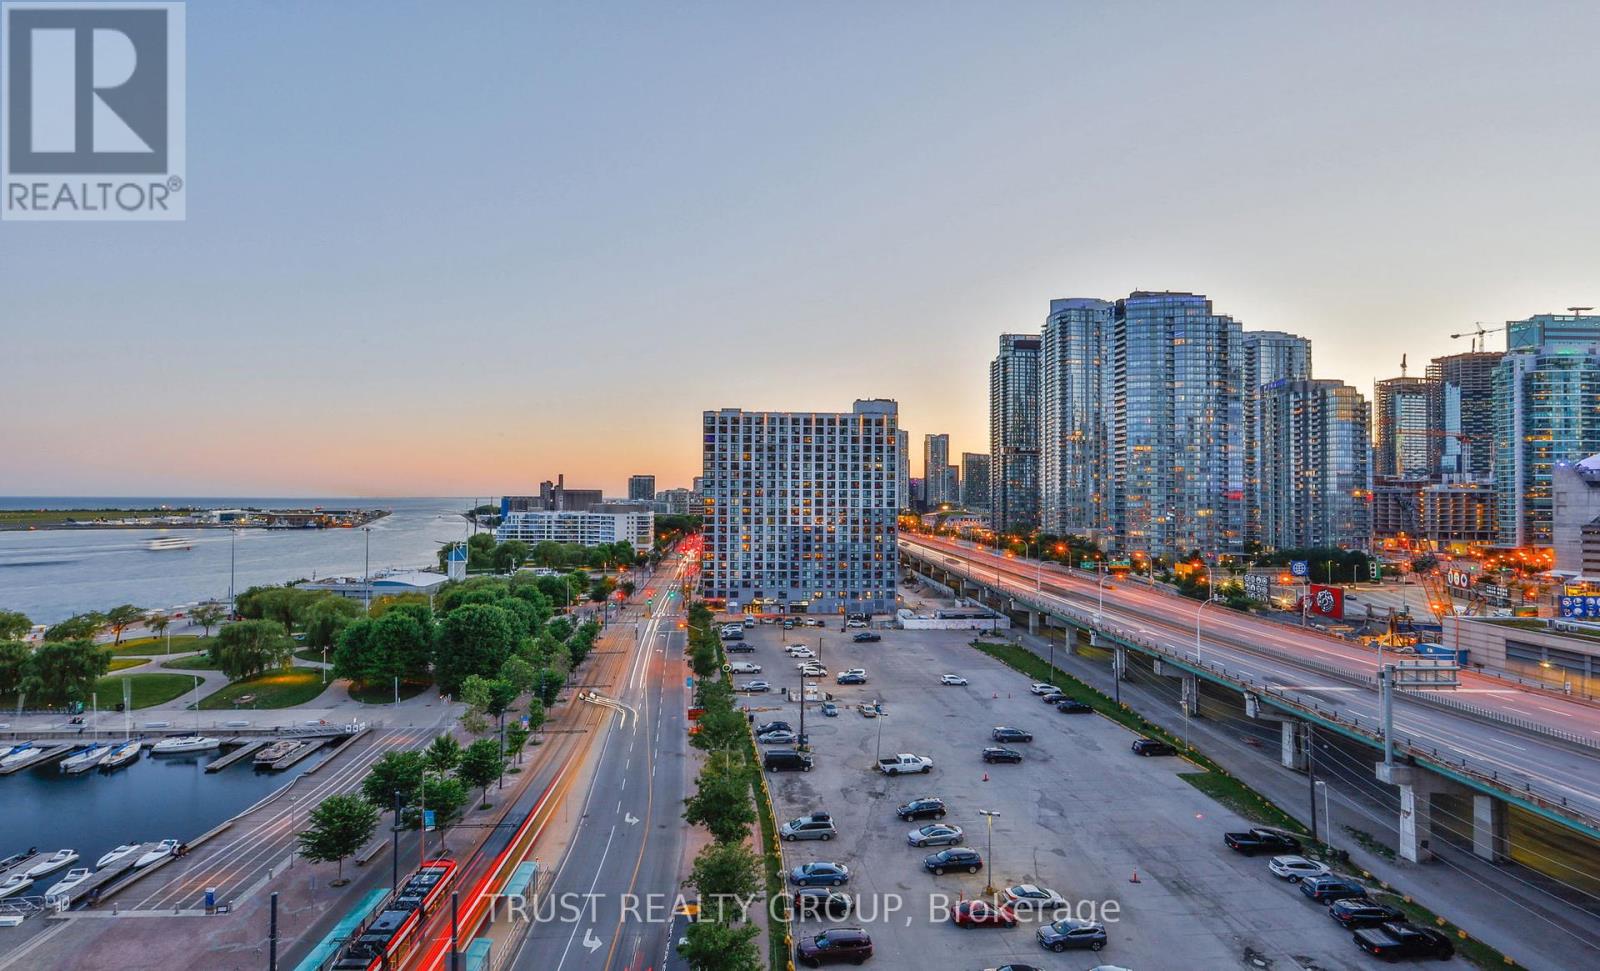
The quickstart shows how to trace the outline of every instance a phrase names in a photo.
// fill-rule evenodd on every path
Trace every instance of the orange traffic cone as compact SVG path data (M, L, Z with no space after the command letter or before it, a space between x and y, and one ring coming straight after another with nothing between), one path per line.
M989 782L989 775L986 770L983 774L982 779L983 782Z
M1129 883L1140 883L1141 881L1138 875L1136 866L1134 867L1130 879Z

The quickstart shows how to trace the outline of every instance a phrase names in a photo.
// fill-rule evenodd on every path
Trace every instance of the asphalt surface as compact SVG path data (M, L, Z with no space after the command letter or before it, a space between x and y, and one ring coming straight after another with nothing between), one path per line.
M1296 659L1334 667L1354 678L1376 678L1377 653L1359 645L1273 623L1143 587L1133 580L1107 583L1103 592L1096 581L1052 564L1038 565L962 544L919 536L901 539L901 545L942 568L961 572L1003 591L1033 597L1086 618L1102 617L1105 628L1124 631L1178 654L1275 687L1292 699L1355 718L1368 729L1380 723L1380 705L1377 690L1321 673ZM1600 821L1600 752L1487 720L1417 702L1400 691L1395 700L1395 735L1443 758L1495 777L1508 789L1533 792ZM1452 698L1561 731L1575 733L1600 741L1600 709L1506 687L1465 673ZM1196 651L1196 623L1201 627L1200 649Z

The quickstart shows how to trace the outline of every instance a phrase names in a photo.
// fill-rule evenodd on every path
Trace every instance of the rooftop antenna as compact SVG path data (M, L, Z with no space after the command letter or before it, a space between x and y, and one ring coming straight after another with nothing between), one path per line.
M1401 376L1402 378L1406 376L1407 368L1407 355L1403 353L1400 367L1401 371Z
M1575 316L1582 316L1585 311L1589 311L1595 309L1592 307L1587 307L1574 306L1566 308Z

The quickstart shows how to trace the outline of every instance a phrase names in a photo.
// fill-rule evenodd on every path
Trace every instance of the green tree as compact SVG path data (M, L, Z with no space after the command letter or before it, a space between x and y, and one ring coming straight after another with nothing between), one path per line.
M17 692L23 683L33 650L23 641L6 639L0 641L0 695L8 695Z
M691 739L691 744L708 751L730 749L744 742L748 736L747 720L741 712L725 707L708 708L697 722L699 730Z
M504 766L504 755L497 739L480 739L468 745L462 754L457 771L458 776L467 786L481 788L481 808L488 808L487 788L499 778Z
M275 620L245 620L223 627L210 645L209 654L220 670L232 681L250 677L274 667L286 668L292 661L294 643L281 623Z
M729 753L718 753L709 758L699 774L695 794L685 800L684 819L691 824L704 826L718 842L737 842L746 839L756 818L751 795L751 781L744 762Z
M688 925L686 932L687 940L679 950L689 967L702 971L761 971L764 967L755 940L761 928L752 921L735 926L716 920L702 919Z
M114 636L113 645L120 645L121 637L124 631L129 627L141 621L146 614L143 610L131 604L124 604L111 608L104 616L105 625L112 631Z
M618 585L619 589L624 593L625 597L631 598L637 590L637 586L632 580L625 580Z
M171 618L159 612L153 612L145 618L144 624L147 630L152 636L159 640L171 624Z
M457 608L447 615L440 626L433 658L434 673L442 692L455 695L465 678L473 673L493 677L517 646L521 636L514 614L495 605L468 604Z
M529 547L527 543L517 540L508 540L498 544L494 549L491 555L491 563L496 572L506 573L514 571L526 561L529 554Z
M422 680L426 678L432 646L431 621L426 624L419 619L420 613L414 606L393 608L377 619L358 619L349 623L341 633L333 658L335 674L364 684L385 684L397 678L405 680Z
M331 796L320 803L310 814L310 828L299 834L300 855L313 862L338 862L338 874L335 884L342 884L342 860L355 853L372 837L378 821L379 809L366 800L352 794Z
M414 825L421 826L421 810L425 808L435 812L437 825L442 828L457 818L469 799L469 790L459 779L453 776L430 772L425 777L419 791L417 804L409 811Z
M505 731L505 754L509 757L514 756L515 764L520 765L522 760L522 752L527 742L530 732L522 726L521 722L517 721L508 726ZM520 771L515 768L510 771Z
M389 809L393 805L395 792L399 792L403 803L410 805L415 800L425 769L424 753L417 751L397 751L386 753L373 764L361 784L363 797L376 806Z
M761 890L760 864L758 859L743 841L717 842L706 845L695 858L686 882L698 890L702 900L731 900L737 897L752 897Z
M7 641L20 641L32 630L32 623L24 613L8 611L0 611L0 642Z
M109 672L110 652L87 639L58 642L46 641L33 651L22 669L20 691L33 701L45 704L88 700L97 679Z
M498 674L498 679L511 686L517 695L533 690L537 677L537 670L530 661L519 655L514 655L505 661Z
M373 600L369 609L368 615L373 618L377 618L392 609L403 606L413 607L418 606L425 608L430 618L432 614L429 595L421 593L401 593L381 596Z
M539 697L531 697L528 702L524 714L527 718L530 732L537 732L542 726L546 718L546 709Z
M462 747L452 735L446 733L437 736L424 752L424 758L428 768L432 771L440 773L450 772L459 764L462 753Z
M91 640L106 624L104 615L96 612L91 612L72 616L46 629L43 640L48 641L62 641Z
M564 676L549 667L540 670L536 687L537 699L543 707L547 708L555 704L565 680Z
M345 627L364 613L361 603L348 598L335 596L320 599L310 604L304 612L305 645L314 649L331 648L336 645L340 634Z
M196 606L190 613L191 620L202 627L205 634L209 638L211 628L217 625L227 615L227 609L225 605L214 602L207 602Z

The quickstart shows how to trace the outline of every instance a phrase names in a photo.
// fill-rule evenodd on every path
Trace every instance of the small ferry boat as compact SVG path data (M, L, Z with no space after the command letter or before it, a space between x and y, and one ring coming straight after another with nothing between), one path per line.
M179 550L192 550L192 542L188 539L177 537L161 537L149 541L146 545L146 549L152 551Z

